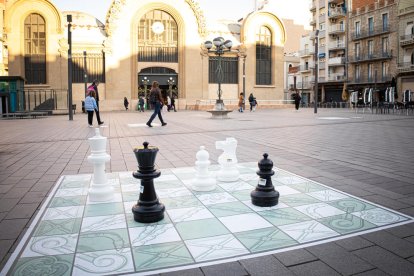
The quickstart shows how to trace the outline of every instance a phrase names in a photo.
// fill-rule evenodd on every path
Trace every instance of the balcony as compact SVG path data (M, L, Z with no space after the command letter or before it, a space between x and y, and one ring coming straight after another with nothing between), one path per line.
M354 84L372 84L372 85L380 83L386 83L391 82L392 78L393 77L389 74L385 74L382 76L380 76L375 79L375 76L362 76L350 77L349 79L349 83Z
M297 89L311 89L313 86L314 82L312 81L306 81L302 82L298 82L297 85Z
M345 29L346 29L344 24L333 24L335 25L330 25L328 28L328 32L330 35L335 34L340 34L345 33Z
M344 74L330 74L328 77L328 81L330 82L334 82L338 81L341 82L345 81L346 77Z
M404 35L400 36L400 46L402 46L413 45L414 43L414 34L407 34L409 35Z
M352 40L358 40L367 38L375 36L384 34L389 33L392 31L390 27L389 26L385 26L379 25L381 26L373 26L375 27L371 29L365 28L360 30L359 32L355 31L353 32L351 36Z
M330 42L328 45L328 49L331 50L342 50L346 48L346 44L345 41L336 41L334 42Z
M329 58L328 62L328 66L344 66L345 64L345 57L332 57L334 58Z
M398 63L398 65L397 69L399 73L413 73L414 71L414 64L410 62L401 62L403 63Z
M349 62L352 63L358 63L367 62L384 60L393 58L392 51L387 51L383 52L375 52L366 54L362 54L362 52L359 56L349 57Z
M331 3L340 4L344 2L344 0L328 0L328 4Z
M314 25L316 25L316 20L313 18L309 23L311 26Z
M314 55L314 49L307 49L299 51L299 57L303 57L310 56Z
M313 70L314 66L314 64L309 64L305 65L300 65L299 68L299 72L307 72Z
M310 3L309 9L311 12L316 11L316 5L314 0Z
M328 14L328 18L331 19L337 18L341 18L346 16L346 9L341 7L336 7L338 8L333 8L329 9Z

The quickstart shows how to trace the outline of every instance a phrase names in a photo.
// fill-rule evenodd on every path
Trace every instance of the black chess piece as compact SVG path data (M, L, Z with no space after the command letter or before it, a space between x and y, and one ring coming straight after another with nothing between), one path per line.
M134 153L138 162L138 170L133 173L133 177L141 180L140 195L137 204L132 207L132 211L135 221L143 223L147 223L158 222L164 218L165 207L159 200L156 194L153 180L162 174L159 170L154 169L155 160L158 151L158 147L148 147L149 142L143 142L144 147L134 149Z
M260 177L258 184L255 190L251 192L251 196L252 204L257 206L264 207L269 207L277 205L279 197L279 192L274 189L271 178L274 174L273 167L273 162L268 158L268 154L264 152L263 156L264 158L258 162L259 170L256 172Z

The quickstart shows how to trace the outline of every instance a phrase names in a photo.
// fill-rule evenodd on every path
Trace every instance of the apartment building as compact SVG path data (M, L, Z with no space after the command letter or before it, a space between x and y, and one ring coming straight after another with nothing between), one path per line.
M312 13L312 19L310 23L314 30L307 36L303 37L301 43L303 47L300 52L301 61L300 68L301 77L303 85L302 94L312 102L315 79L315 53L317 53L318 83L319 92L318 101L323 102L333 101L338 102L342 101L342 92L344 84L346 80L346 31L347 22L346 18L347 12L346 0L312 0L309 8ZM315 49L315 42L317 38L319 48Z
M400 0L398 4L398 33L399 37L398 54L397 77L397 90L401 93L408 89L414 91L414 0Z
M365 88L371 87L379 91L380 100L383 91L395 81L397 66L398 45L397 18L397 4L395 0L354 0L350 2L349 22L348 25L349 29L348 34L348 90L361 91Z

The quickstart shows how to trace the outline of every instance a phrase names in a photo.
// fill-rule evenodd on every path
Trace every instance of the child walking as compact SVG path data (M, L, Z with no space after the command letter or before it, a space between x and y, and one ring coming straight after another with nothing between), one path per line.
M93 127L93 124L92 126L94 111L99 109L96 103L95 96L95 91L90 91L90 92L86 98L85 99L84 107L87 112L88 116L88 123L89 127Z

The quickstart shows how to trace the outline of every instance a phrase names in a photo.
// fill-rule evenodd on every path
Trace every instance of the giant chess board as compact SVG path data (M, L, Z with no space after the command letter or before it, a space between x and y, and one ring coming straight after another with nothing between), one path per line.
M284 251L330 241L412 222L413 218L328 187L324 185L274 167L273 184L280 194L279 204L274 207L258 207L251 204L250 193L258 184L257 163L243 163L237 165L240 172L240 179L234 183L218 182L217 188L210 192L193 192L190 184L196 172L192 167L161 170L161 177L155 179L155 186L159 199L166 207L165 218L158 223L144 224L134 221L131 209L139 197L140 181L132 177L132 172L108 173L109 182L115 187L114 201L101 203L90 202L87 194L92 175L73 175L61 177L51 194L1 274L24 275L145 275L231 261ZM219 166L210 166L212 173L217 172Z

